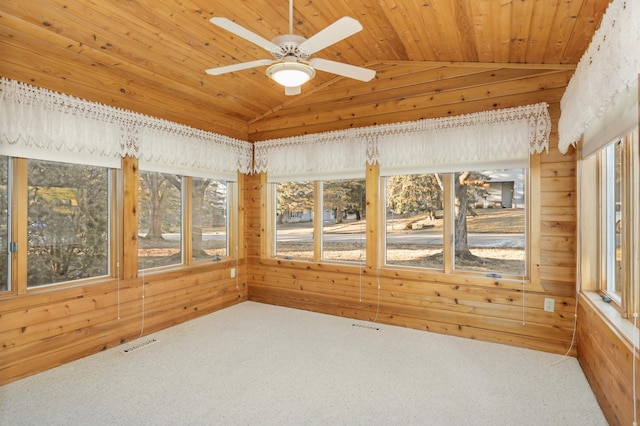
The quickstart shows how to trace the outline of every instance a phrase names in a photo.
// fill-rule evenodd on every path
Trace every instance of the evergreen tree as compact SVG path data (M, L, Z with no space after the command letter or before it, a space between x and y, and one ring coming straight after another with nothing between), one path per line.
M313 211L313 204L314 198L313 191L314 187L313 182L308 181L306 182L287 182L277 184L277 210L278 224L282 224L284 214L311 212Z

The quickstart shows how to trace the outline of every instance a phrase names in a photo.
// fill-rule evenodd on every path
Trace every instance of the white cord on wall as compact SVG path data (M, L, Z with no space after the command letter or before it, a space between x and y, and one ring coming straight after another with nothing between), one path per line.
M120 298L120 268L119 253L118 255L117 254L118 258L116 265L117 273L117 318L119 321L121 317L120 314L120 303L121 305ZM119 248L118 251L119 252Z
M632 401L634 408L634 414L633 412L634 417L633 426L637 426L637 414L636 391L636 358L637 346L636 339L632 339L633 341L633 350L632 357L633 355L632 366L632 393L633 397ZM637 333L637 325L638 313L634 312L633 316L634 322L634 328Z
M577 328L577 312L579 295L581 287L581 271L580 262L576 261L576 285L574 305L574 316L572 337L570 345L568 349L561 359L553 363L549 364L549 366L553 366L562 362L568 358L570 353L574 346ZM581 259L582 239L581 223L582 199L581 191L582 187L582 165L581 161L578 161L577 172L577 209L578 213L577 218L577 247L578 245L577 259Z
M523 275L522 280L522 325L524 326L526 325L525 316L525 294L526 290L525 285L525 279Z
M526 261L527 257L525 257L525 267L523 268L522 281L522 325L525 326L526 324L525 316L526 314L526 306L525 302L526 290L525 281L527 269L526 266ZM531 228L527 226L527 207L529 203L530 199L525 195L524 198L526 202L524 212L524 224L525 228L523 233L524 235L524 243L525 251L527 250L528 238L528 232ZM531 170L531 160L529 155L527 167L529 171ZM525 182L530 182L530 172L529 173L529 179L525 178ZM526 194L529 191L525 191Z
M359 301L361 304L362 300L362 264L360 264L359 267Z
M142 270L142 290L141 305L142 303L141 310L141 330L139 338L143 336L144 329L145 313L145 283L144 270Z
M377 305L375 317L373 321L375 323L377 322L379 314L380 308L380 296L381 292L380 277L380 267L377 267L376 275L377 281Z
M235 242L235 246L236 268L236 272L235 276L236 280L236 290L240 289L239 288L239 227L237 222L238 209L236 208L236 216L235 235L236 233ZM236 204L235 202L236 206L237 208L237 202Z

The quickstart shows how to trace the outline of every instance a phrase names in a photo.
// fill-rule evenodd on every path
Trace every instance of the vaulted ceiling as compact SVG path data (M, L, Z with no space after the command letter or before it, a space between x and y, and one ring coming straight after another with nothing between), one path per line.
M0 76L225 135L251 141L394 122L446 116L541 102L558 103L610 0L296 0L293 13L294 34L310 37L344 15L358 19L364 30L313 55L319 57L376 70L376 78L365 83L319 71L311 81L303 85L301 95L285 96L283 88L265 75L265 66L218 76L206 75L205 69L270 57L267 51L208 22L212 16L225 17L269 40L289 30L289 0L3 0L0 4Z

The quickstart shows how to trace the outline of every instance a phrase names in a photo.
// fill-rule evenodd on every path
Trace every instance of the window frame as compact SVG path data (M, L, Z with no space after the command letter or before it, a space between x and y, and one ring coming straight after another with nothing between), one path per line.
M28 208L28 163L30 159L18 157L8 157L9 165L9 219L9 241L17 244L17 251L10 253L8 290L0 293L0 298L50 291L52 289L62 289L71 287L84 286L102 282L118 277L120 264L118 247L120 242L118 214L121 204L121 192L118 184L121 180L121 170L102 166L107 169L108 173L109 210L108 215L108 244L107 248L108 256L108 273L104 275L54 283L49 283L31 287L28 284L28 216L22 212L26 212ZM57 161L52 162L65 163Z
M192 187L185 182L185 176L172 173L172 174L180 177L180 230L181 234L179 247L181 256L181 260L179 263L143 268L140 261L140 244L138 238L138 250L137 254L138 262L138 275L140 275L162 271L171 270L188 265L186 247L191 247L185 232L187 229L187 221L190 225L190 220L185 213L186 208L186 204L192 197L185 198L185 195ZM146 170L139 170L138 179L142 179L140 176L141 172L162 174L161 172ZM140 202L140 187L138 183L137 205L139 210ZM137 229L139 236L140 220L138 215Z
M227 188L226 211L226 256L220 256L217 255L202 259L193 259L192 225L193 203L192 193L194 176L184 175L180 175L182 185L181 194L181 243L180 247L182 255L182 261L177 264L168 265L146 268L141 268L138 262L138 274L152 274L208 264L215 262L222 262L237 259L239 255L239 182L212 177L209 178L225 181Z
M525 236L525 275L512 275L488 273L478 271L457 269L455 265L455 191L454 184L455 172L428 172L441 174L444 188L443 193L443 259L442 268L430 268L411 265L387 264L386 235L386 197L387 179L392 176L380 176L380 185L382 189L381 202L381 211L382 221L385 225L383 229L384 237L383 250L381 254L384 268L396 270L425 271L438 275L449 276L460 276L471 277L480 281L523 284L531 284L534 280L534 251L539 249L532 244L531 231L535 216L533 210L531 201L533 194L531 188L534 174L531 165L527 167L517 167L524 169L525 222L524 228Z
M356 179L363 180L365 184L365 190L368 195L367 178L349 178L337 179L333 179L313 180L309 179L303 180L292 180L289 182L311 182L313 185L313 213L314 217L313 224L313 256L309 257L295 257L279 255L277 253L277 187L280 182L267 182L266 188L267 194L266 222L269 230L266 237L267 242L264 248L263 252L267 258L272 258L278 260L296 261L300 262L333 263L351 265L361 268L367 263L367 241L368 213L365 212L365 229L362 231L365 237L364 244L364 253L363 260L350 260L330 259L324 258L324 222L322 218L324 217L324 181L330 181ZM367 211L369 207L365 205Z
M5 278L7 289L0 291L0 295L11 293L13 289L13 284L11 279L12 275L12 263L13 255L8 245L14 241L12 234L13 210L12 212L13 200L12 201L13 193L13 159L8 156L0 156L0 158L4 157L6 162L7 172L7 186L6 190L7 202L7 215L2 219L6 221L5 225L7 230L6 235L6 255L7 269Z
M277 199L278 191L278 185L284 182L269 182L267 185L267 196L268 200L267 205L268 216L269 242L266 252L268 257L279 259L301 261L305 262L312 261L320 261L319 252L321 249L321 242L317 237L319 228L321 233L322 221L318 221L317 218L322 216L322 212L321 205L319 208L318 196L320 188L318 181L310 180L292 180L286 182L298 182L296 183L310 182L313 186L313 214L312 241L313 253L311 257L294 257L286 255L278 255L277 241L277 233L278 229L277 222L277 211L278 203Z
M604 146L596 153L597 199L596 219L597 227L597 268L595 288L602 298L620 312L621 317L629 319L638 311L640 289L635 285L640 277L640 262L636 249L634 254L634 246L638 244L637 234L640 229L640 197L637 193L640 189L640 153L638 131L638 127L615 139ZM615 250L616 227L615 208L613 214L613 227L609 220L611 213L609 206L615 199L611 182L611 174L616 174L608 169L615 160L609 151L616 143L621 143L620 185L621 195L621 224L619 236L621 240L620 279L620 295L610 289L610 279L615 273L616 264L615 253L610 253L611 242Z
M138 264L137 253L132 247L137 247L137 224L123 223L125 211L137 212L137 190L138 174L137 159L130 157L122 157L122 167L112 168L108 166L109 198L108 275L28 287L27 272L28 246L28 220L26 214L20 214L28 208L28 158L6 156L8 163L8 241L17 243L17 252L8 253L9 260L8 269L10 273L7 290L0 292L0 300L20 296L94 285L122 279L129 279L140 276L142 270L133 266ZM227 185L227 233L226 237L227 255L217 259L189 259L177 265L145 270L145 274L153 274L184 269L194 266L198 267L235 260L237 264L242 248L239 243L241 237L243 220L239 213L241 204L240 200L241 182L239 176L237 180L216 179L225 181ZM125 197L125 193L135 192L135 203L131 204L134 198ZM191 240L191 229L182 239L186 242ZM133 186L131 180L136 180Z
M314 238L314 242L317 246L314 251L315 255L313 262L320 264L342 264L377 272L395 274L400 272L405 276L423 280L426 275L439 282L456 284L462 281L474 285L496 288L522 290L526 284L527 291L545 291L540 282L540 243L529 236L540 234L540 155L532 155L529 159L529 166L525 168L527 176L526 191L527 212L526 229L527 236L526 241L528 278L524 280L520 277L514 279L503 277L488 277L464 271L453 271L453 258L449 259L445 258L445 271L394 265L385 265L384 259L386 243L385 220L385 206L383 181L378 164L367 165L365 178L366 192L366 260L364 264L348 261L329 261L320 259L318 255L321 251L319 238ZM309 263L312 259L286 259L275 255L275 221L276 199L275 182L269 181L266 174L261 174L261 182L266 192L266 204L261 217L267 227L261 239L262 258L277 261L304 262ZM454 197L452 174L445 174L444 185L451 188L448 192L449 196ZM445 235L453 235L453 220L448 220L445 224ZM321 224L317 220L314 226L314 235L322 235ZM316 201L314 214L318 217L320 206ZM450 238L444 238L444 245L452 245ZM313 190L318 193L318 187Z
M362 233L355 234L357 235L363 234L364 235L362 260L349 260L333 259L325 257L325 237L324 222L325 200L325 182L335 182L341 180L360 180L364 181L365 189L365 199L366 197L366 178L355 178L351 179L347 178L345 179L326 179L314 182L318 185L313 189L318 188L317 196L314 192L314 207L318 205L317 211L321 220L317 221L319 224L320 233L318 238L315 237L319 234L314 234L314 241L319 240L320 250L318 254L314 249L314 258L315 258L316 253L323 262L332 263L331 262L352 264L361 266L365 264L367 256L366 257L367 249L366 244L367 234L366 230L367 218L366 211L364 212L365 216L365 228ZM366 209L366 200L365 202L365 211Z

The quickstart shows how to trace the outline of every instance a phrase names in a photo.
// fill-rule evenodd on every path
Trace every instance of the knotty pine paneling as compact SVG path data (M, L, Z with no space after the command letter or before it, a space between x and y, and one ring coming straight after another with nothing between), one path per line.
M208 22L212 16L224 17L269 40L290 30L287 2L234 2L219 0L183 0L176 2L64 0L0 2L0 50L3 54L0 75L52 90L242 139L258 140L424 118L441 117L535 103L535 97L548 99L550 92L563 91L567 81L588 46L610 0L574 0L570 2L527 2L505 1L498 5L479 4L474 0L436 0L424 4L406 0L321 2L295 2L293 33L309 38L344 15L358 18L364 29L318 52L324 58L377 71L376 77L367 83L321 71L303 87L301 95L285 96L281 87L266 76L265 66L214 76L205 73L205 69L271 57L255 44Z
M3 299L0 303L0 384L7 383L120 344L153 332L241 302L247 299L246 266L242 263L236 272L237 278L230 278L230 268L238 267L235 262L187 268L176 271L152 274L119 282L112 280L103 283L79 287L51 289Z
M634 418L633 389L633 347L617 333L612 328L585 296L581 295L579 299L578 310L578 325L576 337L578 341L577 358L596 397L609 423L613 425L632 425ZM640 399L636 399L636 406L640 409ZM636 381L640 381L640 374L636 373Z
M532 162L540 177L539 205L531 205L532 228L538 233L530 236L536 250L540 251L537 281L523 287L515 282L509 285L487 284L486 280L460 275L446 275L425 270L418 272L394 268L370 269L353 265L286 261L266 258L263 254L255 255L260 249L267 224L255 223L248 225L248 296L250 300L372 321L503 343L564 354L569 349L574 332L576 245L575 153L561 155L557 149L556 125L559 114L559 98L556 93L546 92L553 124L549 153L540 154L539 161ZM245 204L250 221L261 221L266 193L259 176L246 177ZM556 310L552 314L543 310L544 300L547 296L555 299ZM574 345L570 354L576 354Z

